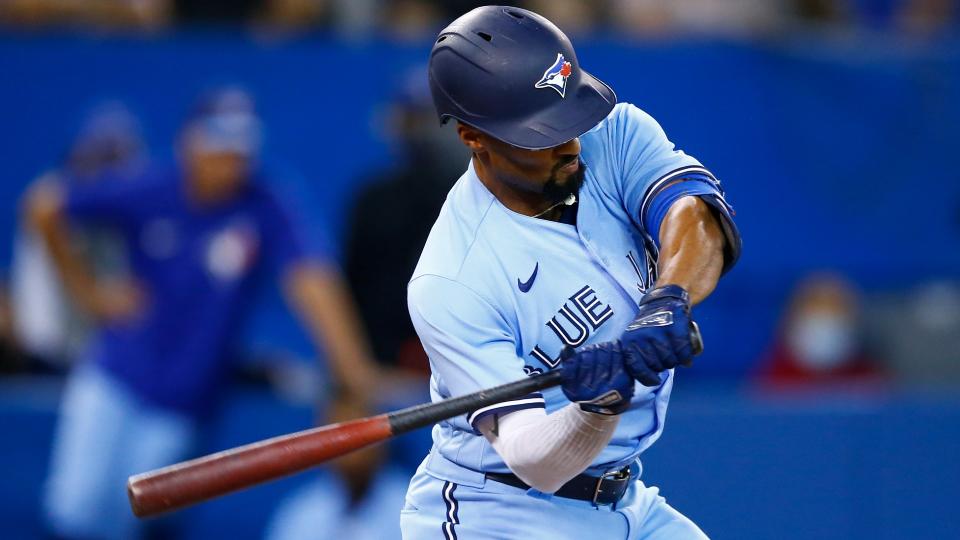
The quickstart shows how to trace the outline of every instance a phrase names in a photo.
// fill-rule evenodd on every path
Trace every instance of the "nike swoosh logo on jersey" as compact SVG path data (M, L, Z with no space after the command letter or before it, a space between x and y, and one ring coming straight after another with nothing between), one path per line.
M661 311L649 315L628 325L626 329L628 331L636 330L641 328L669 326L673 324L673 313L669 311Z
M539 263L537 262L533 272L527 281L521 282L519 278L517 280L519 290L523 293L527 293L531 288L536 278L538 271Z

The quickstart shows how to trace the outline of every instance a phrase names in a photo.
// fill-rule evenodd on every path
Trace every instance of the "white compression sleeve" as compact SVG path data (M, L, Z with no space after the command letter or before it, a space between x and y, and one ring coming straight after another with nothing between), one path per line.
M619 416L609 416L585 412L576 404L571 404L548 416L543 409L526 409L509 413L498 418L492 415L480 420L477 427L514 473L527 484L544 493L553 493L569 480L583 472L610 441L619 422Z

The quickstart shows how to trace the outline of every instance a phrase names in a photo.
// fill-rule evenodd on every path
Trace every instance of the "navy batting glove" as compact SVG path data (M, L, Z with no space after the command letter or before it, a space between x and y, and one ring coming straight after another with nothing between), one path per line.
M587 346L578 351L566 346L561 355L562 390L568 399L579 404L582 410L593 413L608 415L619 415L628 408L634 393L634 379L625 368L623 352L619 343L614 342Z
M682 364L689 365L695 353L691 340L690 303L688 294L682 287L675 285L669 285L651 290L640 301L638 315L627 327L620 341L626 357L626 368L632 376L646 386L657 386L661 383L659 374Z

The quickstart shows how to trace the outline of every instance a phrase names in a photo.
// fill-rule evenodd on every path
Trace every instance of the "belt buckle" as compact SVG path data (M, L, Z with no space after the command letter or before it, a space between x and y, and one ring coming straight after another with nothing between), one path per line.
M601 503L597 502L602 490L601 488L604 481L608 479L617 480L625 480L630 478L630 470L628 466L621 469L607 472L598 477L593 497L591 501L594 507L599 507ZM611 504L615 505L617 503L603 503L604 505Z

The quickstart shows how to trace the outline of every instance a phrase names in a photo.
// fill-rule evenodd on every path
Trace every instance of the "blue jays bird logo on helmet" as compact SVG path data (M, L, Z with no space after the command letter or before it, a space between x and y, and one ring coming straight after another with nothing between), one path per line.
M570 62L566 61L562 53L558 53L556 60L544 73L541 79L535 85L536 88L551 88L555 90L560 94L562 99L565 95L565 89L568 77L572 74L572 66Z

